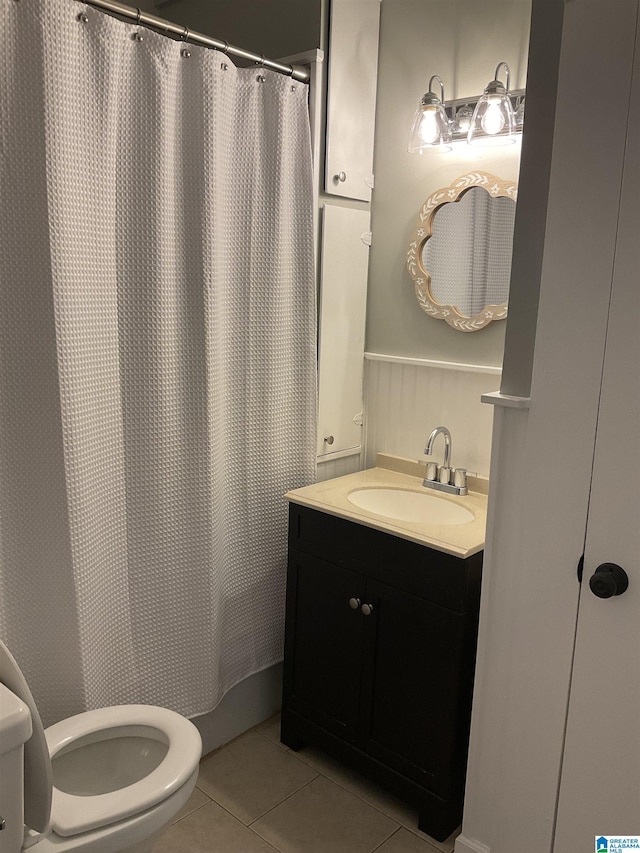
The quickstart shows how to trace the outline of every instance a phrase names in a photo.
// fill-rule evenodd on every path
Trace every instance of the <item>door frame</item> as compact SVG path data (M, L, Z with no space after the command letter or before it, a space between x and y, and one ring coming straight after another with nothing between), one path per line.
M544 243L540 246L540 287L530 399L497 394L494 423L491 478L476 681L463 831L456 843L456 853L533 853L552 850L575 635L579 589L576 571L584 546L609 301L613 269L638 4L637 0L616 0L616 15L611 14L611 0L572 0L564 5L555 122L547 124L551 153ZM544 186L541 157L528 147L525 129L516 226L533 213L523 186L532 177ZM607 106L610 131L606 146L592 130L592 113L584 107L591 99ZM544 44L532 42L533 56L544 56ZM532 38L544 39L544 31L532 29Z

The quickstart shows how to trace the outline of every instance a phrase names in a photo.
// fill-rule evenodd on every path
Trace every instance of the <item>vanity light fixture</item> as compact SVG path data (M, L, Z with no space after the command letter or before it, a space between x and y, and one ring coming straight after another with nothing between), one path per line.
M476 145L510 144L515 142L516 119L514 109L509 95L510 71L507 62L500 62L496 68L494 79L488 83L474 110L473 117L468 133L468 143ZM498 78L501 68L505 69L506 85Z
M525 99L525 95L523 94L516 98L515 111L515 115L516 131L523 131L524 121Z
M444 101L444 81L437 75L432 76L429 82L429 90L422 98L414 116L409 139L408 149L410 153L421 153L433 147L443 151L451 150L452 142L465 141L474 145L502 145L515 142L517 134L522 133L524 121L525 90L510 91L510 70L506 62L500 62L496 68L495 77L487 86L482 94L468 98ZM440 83L440 98L432 90L434 80ZM503 67L505 72L506 85L498 77Z
M451 133L450 128L450 120L444 108L444 85L442 79L437 75L433 75L429 82L429 91L423 95L415 113L409 137L408 148L409 153L419 153L428 148L437 147L441 150L450 150ZM435 94L432 89L435 80L440 84L440 98Z

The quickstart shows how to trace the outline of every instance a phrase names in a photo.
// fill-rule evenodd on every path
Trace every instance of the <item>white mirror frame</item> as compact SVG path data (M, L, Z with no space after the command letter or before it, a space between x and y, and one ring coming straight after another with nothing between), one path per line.
M433 297L431 290L431 275L423 268L421 259L424 244L432 235L434 215L442 205L456 201L467 190L473 187L480 187L493 197L507 197L517 201L518 184L514 181L505 181L488 172L474 171L457 178L451 185L437 190L428 197L419 212L417 225L407 254L407 266L414 283L416 298L422 310L435 319L443 319L451 326L459 331L470 332L479 330L495 320L505 319L507 315L507 302L496 305L488 305L479 313L471 317L461 314L455 306L439 304Z

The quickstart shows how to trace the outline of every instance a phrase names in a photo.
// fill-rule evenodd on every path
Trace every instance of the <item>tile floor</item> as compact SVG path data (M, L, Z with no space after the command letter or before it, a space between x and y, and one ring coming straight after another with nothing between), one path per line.
M449 853L453 851L455 834L444 842L437 842L417 829L417 813L410 807L310 746L295 753L279 742L279 718L278 714L202 759L197 785L190 799L154 846L154 853L374 853Z

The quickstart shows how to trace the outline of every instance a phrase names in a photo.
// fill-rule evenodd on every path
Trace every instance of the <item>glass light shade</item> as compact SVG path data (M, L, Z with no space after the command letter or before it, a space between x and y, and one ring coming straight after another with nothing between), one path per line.
M485 91L476 106L468 135L469 144L489 146L514 143L516 122L512 104L508 94L499 92L489 93Z
M450 137L449 120L441 103L435 104L421 102L416 111L409 136L408 149L409 153L417 153L429 148L438 147L442 150L450 150Z
M474 110L472 122L467 136L469 144L489 146L514 143L516 122L513 108L509 95L510 70L507 62L500 62L496 68L493 80L489 82L477 104ZM504 69L506 77L506 84L502 83L498 77L500 70Z

